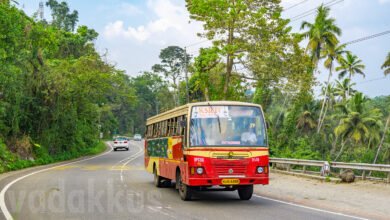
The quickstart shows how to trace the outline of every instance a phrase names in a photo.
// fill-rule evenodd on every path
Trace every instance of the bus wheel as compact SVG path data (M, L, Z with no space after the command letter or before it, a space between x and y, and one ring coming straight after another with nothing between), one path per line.
M177 172L176 179L176 186L178 189L180 196L182 200L187 201L191 200L192 195L192 191L191 187L183 183L182 180L180 173L181 172Z
M241 200L247 200L251 199L253 192L253 185L249 185L247 186L239 186L238 189L238 193Z
M154 173L153 171L154 175L154 185L157 187L161 187L162 185L162 178L157 174L157 170L158 169L154 168Z

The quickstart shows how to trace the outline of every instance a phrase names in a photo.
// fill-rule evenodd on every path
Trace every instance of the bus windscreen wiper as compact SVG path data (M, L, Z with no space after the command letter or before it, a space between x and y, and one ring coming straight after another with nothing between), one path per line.
M213 110L213 112L217 117L219 129L220 135L221 133L221 124L219 115L215 112ZM209 108L213 108L210 104L209 102L208 105L211 107Z

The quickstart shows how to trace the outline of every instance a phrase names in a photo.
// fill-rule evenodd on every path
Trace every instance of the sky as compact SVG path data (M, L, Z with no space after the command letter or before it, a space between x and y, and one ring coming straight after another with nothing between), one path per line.
M150 69L153 64L159 63L159 53L161 49L171 45L175 45L183 47L188 46L188 52L196 56L199 47L208 47L210 43L196 36L203 30L201 23L191 20L185 6L185 0L66 0L71 8L79 11L79 25L86 25L99 33L99 37L96 43L98 51L102 54L106 54L109 62L126 71L128 75L135 76ZM340 42L346 42L385 31L390 30L390 0L282 0L282 6L287 10L283 12L283 18L292 18L317 7L321 4L331 2L331 17L336 18L336 23L343 31ZM387 54L390 50L390 34L376 38L347 46L347 48L364 62L366 77L356 76L352 80L357 84L356 88L371 97L383 95L390 95L390 76L384 77L381 67ZM19 8L23 8L29 16L37 11L40 0L19 0ZM291 25L294 32L300 32L300 25L304 20L312 22L315 14L311 14L297 20L292 19ZM324 68L320 68L320 72L316 76L320 82L325 82L328 72ZM45 7L45 18L50 21L51 17L49 9Z

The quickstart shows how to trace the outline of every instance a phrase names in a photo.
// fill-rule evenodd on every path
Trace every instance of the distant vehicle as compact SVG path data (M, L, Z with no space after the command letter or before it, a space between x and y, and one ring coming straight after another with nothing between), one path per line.
M142 140L142 136L139 134L135 134L134 136L134 140L137 141L141 141Z
M113 141L114 142L113 149L115 151L117 151L119 149L125 149L127 152L129 149L129 139L124 137L115 137Z
M262 109L260 105L238 102L217 101L213 102L192 103L179 107L148 119L145 140L145 164L146 170L154 175L154 184L158 187L169 184L174 180L182 200L191 200L193 191L220 188L217 190L224 190L228 191L237 190L241 200L249 200L253 193L253 185L258 184L265 185L269 183L269 155L266 127Z

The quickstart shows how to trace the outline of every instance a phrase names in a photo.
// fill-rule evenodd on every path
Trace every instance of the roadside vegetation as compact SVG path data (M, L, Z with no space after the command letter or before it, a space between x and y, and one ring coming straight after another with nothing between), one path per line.
M153 75L144 75L132 80L123 72L105 61L105 56L97 53L94 46L94 42L98 36L97 32L83 25L77 25L78 17L77 11L72 12L66 3L50 0L46 4L52 10L52 22L41 20L36 16L30 17L7 1L0 1L0 173L6 171L68 159L90 154L101 152L105 149L99 139L101 131L106 139L117 133L129 133L134 127L136 123L141 124L144 118L155 113L149 109L156 107L144 104L155 101L154 92L162 90L157 82L164 86L161 78ZM148 86L156 86L152 94L141 90ZM148 95L142 98L137 98L137 94ZM146 114L141 117L136 114ZM133 119L139 117L139 122Z
M228 1L186 0L191 19L204 23L204 32L198 34L211 42L212 46L200 49L197 57L191 57L184 48L172 46L162 49L160 55L161 62L136 77L131 77L108 62L106 55L97 53L94 43L98 36L97 32L78 23L78 12L70 9L68 3L50 0L45 3L52 11L51 21L41 20L37 14L30 17L7 1L1 0L0 5L0 172L72 158L101 151L105 148L99 140L100 132L107 139L116 134L144 134L146 118L187 102L185 71L188 71L188 98L190 102L214 100L233 100L257 103L263 105L269 129L269 143L272 156L279 157L373 163L390 163L390 96L370 98L356 90L353 80L356 75L370 75L365 69L364 62L338 40L343 31L337 26L337 21L329 15L330 9L323 6L318 8L315 20L302 22L302 33L292 33L289 20L281 18L282 10L279 0L257 1ZM385 75L389 74L390 54L384 58L382 68ZM318 83L317 74L327 75L328 80L322 84ZM314 94L314 88L320 85L323 91L320 96ZM334 81L332 76L339 76Z

